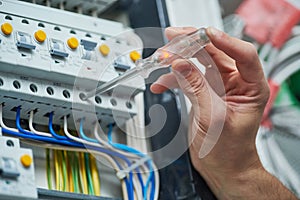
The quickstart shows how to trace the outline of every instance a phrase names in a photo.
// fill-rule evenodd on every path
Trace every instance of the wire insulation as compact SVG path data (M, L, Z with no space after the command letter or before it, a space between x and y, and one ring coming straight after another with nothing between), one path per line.
M64 131L65 135L60 135L55 132L53 128L53 112L50 113L49 118L49 125L48 127L51 135L41 135L37 134L32 131L28 131L22 128L20 123L21 107L17 107L16 120L16 125L17 129L9 128L11 129L6 129L1 125L3 124L1 111L0 125L4 128L2 128L3 133L6 134L26 139L35 140L41 142L52 143L51 147L57 145L63 145L65 150L68 149L76 149L83 152L86 147L90 151L101 155L107 158L115 169L122 169L131 166L132 164L131 160L124 155L130 155L130 158L136 159L145 155L138 151L125 145L114 143L110 140L110 144L106 146L101 145L97 140L90 138L90 142L85 139L89 138L84 134L83 127L83 119L81 123L80 135L87 138L82 139L81 139L71 135L72 134L67 135L67 128L65 128L65 117L64 120ZM89 193L92 194L100 195L100 185L99 176L96 164L88 154L85 154L84 159L85 167L85 173L80 173L75 163L79 166L79 161L75 153L73 158L65 151L54 151L53 155L53 159L55 167L55 186L61 190L79 192L78 182L78 175L86 173L87 177L88 189ZM136 178L133 178L132 172L128 172L128 177L121 181L123 189L126 184L127 192L123 191L124 199L133 200L137 194L139 189L132 186L136 186ZM152 199L156 194L156 190L154 193L155 179L153 175L153 169L149 175L142 193L143 193L144 199L147 199L147 192L151 182L150 199ZM143 180L139 172L137 176L143 187L144 187ZM150 170L153 164L154 163L148 161L147 165ZM51 176L49 174L48 179L48 186L50 189L50 180ZM33 112L31 112L31 123L33 126ZM68 164L74 158L74 166ZM110 147L110 145L119 147L119 150ZM41 145L50 146L47 144L39 144ZM73 184L69 183L72 179ZM66 172L70 169L69 174ZM2 104L0 107L2 112ZM47 170L49 165L47 164ZM74 184L74 187L70 186ZM118 163L121 161L122 164Z
M47 179L48 189L51 190L52 190L52 177L50 159L50 151L47 147L46 152L46 162L47 170L46 168L47 172Z
M95 195L100 196L101 187L100 183L99 172L98 172L96 160L94 156L92 155L90 155L90 159L91 165L90 163L91 168L91 172L94 185L94 187Z

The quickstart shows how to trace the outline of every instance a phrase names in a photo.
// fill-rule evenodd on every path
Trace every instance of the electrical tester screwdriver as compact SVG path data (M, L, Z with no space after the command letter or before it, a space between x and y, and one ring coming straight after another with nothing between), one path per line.
M136 60L136 67L115 78L110 81L103 84L96 88L95 90L87 92L86 94L82 94L81 99L85 100L97 94L101 94L110 90L114 88L125 81L126 81L137 76L142 76L143 78L147 78L151 72L160 68L167 67L175 60L181 58L188 59L195 55L198 51L205 47L210 41L206 33L205 28L200 28L193 32L185 35L181 35L176 37L164 46L155 51L152 55L144 59Z

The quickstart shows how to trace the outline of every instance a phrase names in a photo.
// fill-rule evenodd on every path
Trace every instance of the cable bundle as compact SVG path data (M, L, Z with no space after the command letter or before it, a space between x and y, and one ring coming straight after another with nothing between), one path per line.
M56 150L46 149L46 155L47 177L48 189L55 189L60 191L80 193L100 196L100 182L99 175L95 158L91 154L87 153L67 151L63 150ZM52 183L53 177L55 180L55 187L52 187ZM51 153L53 162L51 162Z
M131 200L137 199L150 200L158 199L159 179L155 166L150 157L134 149L122 144L114 143L112 137L113 126L109 125L108 141L103 140L99 134L99 124L95 122L94 130L94 138L87 137L83 130L84 118L80 120L79 134L71 134L68 129L67 116L64 116L64 120L63 131L59 134L53 129L53 122L54 112L50 113L48 126L49 132L42 132L34 129L33 123L34 111L30 111L29 126L30 131L22 128L20 123L21 107L17 107L16 116L16 128L12 128L5 125L2 114L3 105L0 105L0 123L3 133L8 135L26 139L33 140L35 144L47 148L80 152L87 152L99 155L105 158L117 172L117 176L121 181L123 192L123 198ZM100 194L100 185L94 181L97 180L96 169L88 153L75 153L69 157L65 151L61 151L53 150L54 165L55 171L56 188L64 191L69 190L74 190L74 192L82 192L88 194ZM75 161L75 168L71 168L71 176L65 176L68 169L66 162L67 157ZM48 185L52 188L50 177L49 162L48 165ZM48 163L50 158L50 152L47 156ZM79 173L77 166L79 166Z
M259 54L263 62L265 73L269 80L270 90L271 95L264 114L261 128L258 135L257 144L258 152L265 168L271 173L281 180L284 185L285 185L300 198L300 160L298 153L300 150L300 125L299 121L300 117L300 105L294 91L292 91L292 87L299 84L300 79L296 78L292 83L291 79L297 74L299 74L300 66L300 34L294 31L294 35L287 41L279 51L270 49L268 45L265 45L260 48ZM299 30L296 26L294 30Z

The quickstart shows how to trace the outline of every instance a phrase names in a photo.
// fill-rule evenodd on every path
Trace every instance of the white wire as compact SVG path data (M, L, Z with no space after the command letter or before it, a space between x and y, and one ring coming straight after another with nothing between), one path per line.
M266 70L267 74L266 72L267 77L268 77L271 71L274 66L275 63L276 65L276 59L279 53L279 50L276 48L272 48L269 55L267 63L265 67L266 68L267 68Z
M146 139L143 138L146 138L145 133L144 135L145 131L142 131L138 130L139 124L138 120L137 122L137 118L136 116L131 119L132 127L132 136L128 138L131 140L131 141L134 147L138 149L142 152L146 154L147 152L147 148ZM143 139L140 139L141 138Z
M294 35L300 35L300 26L298 25L297 25L293 27L292 31L292 35L296 36Z
M267 139L269 147L272 147L272 150L271 150L274 156L272 156L272 158L278 166L275 168L277 168L281 171L276 171L281 174L285 174L286 178L284 179L291 183L291 185L296 186L298 189L300 186L299 176L296 172L291 166L284 155L273 136L273 135ZM300 195L298 194L297 194L298 196ZM282 170L283 169L285 170Z
M98 143L91 142L86 140L84 140L80 138L78 138L70 134L67 127L67 116L64 116L64 127L63 125L64 129L63 127L64 130L64 134L70 139L80 143L92 146L99 147L103 148L104 146Z
M272 67L270 62L274 62L269 60L271 59L270 58L273 51L272 45L271 43L267 43L263 45L259 53L259 57L261 61L261 62L263 65L263 70L266 77L268 77L270 73L272 68L270 67Z
M285 133L288 133L296 137L300 138L299 125L299 118L300 112L296 106L284 106L284 111L281 109L277 111L275 108L274 111L270 117L273 125L274 123L274 128L276 128L280 130L284 130Z
M137 174L134 174L133 177L133 182L136 193L135 191L135 196L138 200L142 199L141 200L143 199L143 195L142 188L138 181L138 177Z
M3 119L3 106L4 105L0 104L0 123L1 127L2 127L6 129L11 131L18 132L18 130L17 129L8 127L4 124Z
M33 124L34 110L33 110L31 111L30 111L29 126L30 131L35 134L37 135L49 137L53 137L52 136L50 133L42 132L38 131L34 129Z
M158 170L155 164L154 163L153 161L152 164L155 180L155 188L154 199L157 200L158 200L159 192L159 188L160 184L159 180L160 182L159 177Z
M261 60L265 60L269 54L272 48L272 47L271 43L267 43L263 45L259 53L259 57Z
M296 60L296 61L290 64L283 69L277 74L272 78L273 81L279 85L280 85L288 78L293 74L299 70L300 70L300 60Z
M283 49L294 45L298 44L300 39L300 35L297 35L291 38L286 42L282 48Z
M292 56L300 52L299 41L300 43L300 36L298 36L291 39L284 45L279 54L276 60L276 64L280 63Z
M96 139L97 141L98 139L98 142L102 144L106 147L108 148L112 148L112 146L107 142L101 138L99 134L98 133L98 123L95 123L94 130L94 135Z
M98 123L95 123L94 130L94 135L97 141L98 139L99 143L111 150L115 151L123 155L131 158L140 159L140 156L138 156L135 154L134 154L120 150L115 148L106 141L102 139L98 133Z

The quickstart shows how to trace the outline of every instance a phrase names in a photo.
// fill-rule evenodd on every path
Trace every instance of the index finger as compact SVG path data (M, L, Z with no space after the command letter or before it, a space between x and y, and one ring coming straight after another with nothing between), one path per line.
M264 78L264 74L262 68L257 52L256 48L250 43L231 37L223 32L211 27L209 27L206 32L211 41L215 47L222 51L230 57L235 60L237 68L241 76L245 81L250 82L256 82L262 78Z
M212 44L208 44L205 49L209 54L218 67L221 73L222 72L226 72L234 70L236 70L233 59L231 58L222 51L217 48ZM184 34L188 34L197 30L197 28L191 27L169 27L165 29L165 34L168 39L171 40L176 37ZM206 66L212 63L207 63L207 59L202 59L201 54L201 52L196 52L195 57L205 66Z

